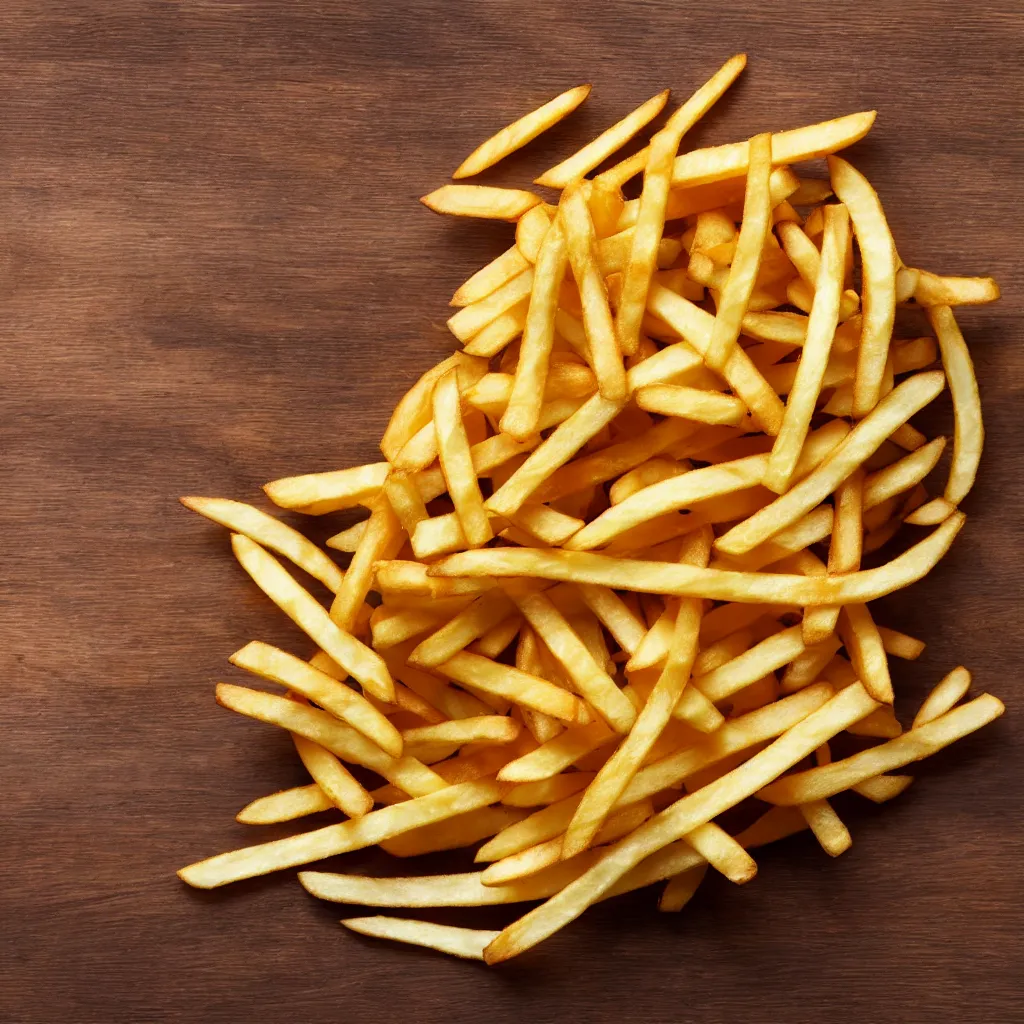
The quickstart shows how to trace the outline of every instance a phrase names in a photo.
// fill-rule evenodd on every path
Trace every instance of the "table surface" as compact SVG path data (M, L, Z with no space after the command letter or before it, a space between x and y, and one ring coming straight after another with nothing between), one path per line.
M0 466L3 482L4 865L0 899L0 1016L11 1022L450 1021L978 1021L1022 1021L1020 780L1024 769L1020 596L1024 456L1019 425L1024 377L1020 59L1024 19L1015 0L973 6L938 0L814 0L800 5L598 1L587 4L410 2L7 0L0 29L0 340L5 362ZM844 803L856 841L850 853L832 862L805 835L763 852L759 877L741 890L714 879L681 916L657 914L653 889L605 904L522 960L494 970L350 935L336 924L345 908L313 901L289 873L207 894L186 889L173 874L183 863L269 835L234 823L234 813L253 797L303 781L286 736L215 707L213 681L229 677L226 655L253 637L307 649L231 559L225 533L180 508L178 494L203 493L258 500L266 479L371 461L391 406L413 379L454 347L444 327L448 296L463 278L510 242L509 226L445 221L416 204L489 132L570 84L595 83L587 105L489 180L524 182L666 84L683 98L731 52L750 53L747 74L688 142L699 146L877 107L875 131L850 153L881 191L904 259L942 272L996 274L1005 290L1001 304L962 312L983 393L988 442L964 534L928 581L883 602L882 620L927 639L926 655L898 672L900 711L910 710L942 673L962 662L1011 708L1007 718L927 763L907 795L882 809ZM436 915L487 928L511 919L511 908ZM340 861L345 870L400 870L368 852Z

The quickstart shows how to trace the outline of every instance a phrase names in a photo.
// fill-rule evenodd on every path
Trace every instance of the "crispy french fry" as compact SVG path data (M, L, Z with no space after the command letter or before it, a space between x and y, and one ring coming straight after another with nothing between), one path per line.
M953 402L955 422L952 463L944 497L954 507L960 504L973 485L981 455L984 435L978 386L971 358L952 311L947 304L928 308L929 321L936 333Z
M807 333L792 388L789 393L783 424L775 443L763 480L764 485L777 493L782 493L788 488L809 428L825 375L839 314L839 300L842 287L849 217L844 205L835 203L826 209L825 231L819 271L816 279L814 303L808 322Z
M574 186L563 194L559 215L565 234L569 261L580 294L590 362L597 377L600 395L609 402L622 402L626 396L626 379L621 354L614 327L605 282L601 274L596 253L596 239L593 222L582 192Z
M274 603L338 663L375 697L390 703L394 696L393 684L386 666L379 656L337 625L322 606L264 549L242 535L233 534L232 548L241 565Z
M400 524L389 503L383 500L377 502L373 510L366 529L349 564L345 577L331 605L330 618L344 630L352 630L358 614L372 585L374 564L381 559L387 559L396 555L405 537Z
M359 817L372 810L374 802L372 797L342 764L336 755L319 744L298 734L293 734L292 738L297 752L304 765L323 793L331 802L351 818Z
M465 217L476 217L511 221L515 221L532 207L541 202L540 196L524 190L475 185L444 185L419 200L429 209L436 213Z
M987 693L950 711L930 722L913 729L896 738L837 762L803 771L772 783L758 792L758 798L774 804L790 805L829 797L867 779L924 758L998 718L1005 710L1002 702Z
M912 729L916 729L933 721L950 711L966 694L971 685L971 674L961 665L945 676L933 689L922 704L913 721Z
M896 262L894 243L878 196L864 176L844 160L832 155L829 159L830 178L837 197L848 207L860 250L863 267L863 297L864 315L855 386L853 412L856 417L865 417L879 401L881 385L894 322Z
M628 142L646 125L660 114L668 100L671 91L666 89L652 97L574 154L534 179L535 184L553 188L563 189L577 179L583 177Z
M586 99L591 90L591 85L585 84L568 90L508 125L482 143L464 160L452 175L455 180L472 176L490 167L528 143L571 113Z
M997 300L1000 296L999 285L991 278L971 278L939 276L923 270L918 270L914 272L912 295L915 301L927 307L981 304Z
M501 431L523 442L537 432L550 359L555 337L555 318L557 313L559 292L568 264L568 256L561 221L556 221L550 227L537 259L529 308L523 331L519 360L508 405L501 419Z
M383 462L325 473L318 473L279 479L264 485L264 491L273 502L283 508L307 510L315 507L315 514L341 510L365 503L379 494L390 470L390 464Z

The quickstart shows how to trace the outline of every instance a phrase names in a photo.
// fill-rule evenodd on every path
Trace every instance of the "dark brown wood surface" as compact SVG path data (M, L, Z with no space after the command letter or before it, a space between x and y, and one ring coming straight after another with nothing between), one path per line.
M0 15L0 312L3 532L0 956L0 1020L14 1022L519 1022L1005 1022L1023 1019L1021 778L1024 768L1021 602L1024 380L1021 85L1024 15L1016 0L961 5L953 0L758 2L441 2L7 0ZM681 99L733 51L750 53L747 75L688 143L723 142L870 107L880 110L874 133L850 153L882 192L903 258L939 271L996 274L1005 292L997 307L963 311L984 398L988 443L964 535L929 580L884 602L883 619L929 640L925 657L899 671L900 710L906 712L946 670L963 661L1011 710L1005 719L922 767L909 793L882 809L839 801L856 835L853 850L832 862L805 835L762 853L758 878L741 890L715 878L681 916L657 914L653 889L605 904L519 962L495 970L349 935L336 924L346 908L314 902L289 873L207 894L184 888L173 871L196 858L272 835L232 821L244 802L304 778L286 736L215 707L211 690L232 650L255 637L307 649L232 560L224 533L180 508L177 495L196 492L259 500L266 479L369 461L394 401L417 375L454 347L443 325L452 289L511 238L508 227L441 220L417 205L486 134L561 89L589 79L595 93L579 113L486 180L523 182L666 84ZM486 928L512 919L501 909L435 915ZM341 860L344 870L401 871L370 852ZM429 867L466 863L438 856Z

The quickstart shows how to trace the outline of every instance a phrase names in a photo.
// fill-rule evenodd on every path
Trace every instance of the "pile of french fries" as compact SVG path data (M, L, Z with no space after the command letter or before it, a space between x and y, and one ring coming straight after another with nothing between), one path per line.
M977 382L952 307L999 297L992 279L939 276L901 262L876 191L851 164L833 154L867 134L874 111L722 146L679 153L684 137L744 69L742 55L728 61L633 155L587 178L664 110L670 96L662 91L536 181L561 192L556 204L531 191L451 184L422 200L436 212L515 221L515 244L459 287L448 327L464 347L425 373L399 402L381 441L384 462L272 481L264 490L280 508L318 516L363 505L370 515L326 542L352 558L345 570L291 526L252 506L224 499L183 498L185 505L230 529L233 552L255 583L318 647L310 660L255 641L229 659L279 690L218 684L220 705L289 731L312 782L253 800L237 818L254 826L339 809L345 820L203 860L178 872L188 884L206 889L377 844L398 858L480 844L478 873L399 878L302 871L300 883L321 899L386 908L465 906L544 901L499 933L386 916L347 919L350 929L497 963L526 951L604 898L664 880L660 909L680 911L711 867L740 884L757 873L750 850L806 828L832 857L851 847L851 834L828 800L848 790L877 803L897 797L913 780L894 772L994 720L1005 708L988 693L962 704L972 677L958 666L934 688L908 729L895 718L888 658L916 659L924 643L877 624L868 602L922 579L943 556L965 522L960 506L973 484L984 440ZM489 138L456 170L456 179L480 173L570 113L590 88L568 91ZM923 484L947 446L909 423L949 385L956 424L944 490L930 499ZM889 561L864 569L862 559L888 542L904 522L935 529ZM894 338L898 306L920 306L931 333ZM753 823L733 835L715 820L742 803ZM790 164L828 157L828 179L798 177ZM860 751L833 760L830 744L845 733ZM625 200L622 186L642 174L640 198ZM309 590L319 585L332 595L329 608Z

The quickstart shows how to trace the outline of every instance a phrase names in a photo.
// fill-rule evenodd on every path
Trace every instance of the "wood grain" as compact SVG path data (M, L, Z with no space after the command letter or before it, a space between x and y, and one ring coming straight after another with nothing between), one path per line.
M580 5L420 0L398 4L293 1L7 0L0 24L0 308L3 504L4 876L0 891L0 1018L13 1022L417 1021L878 1022L1021 1020L1021 779L1024 769L1021 602L1024 348L1020 212L1024 195L1020 69L1024 20L1017 0L964 6L951 0L810 0L802 5L606 0ZM882 809L846 804L856 845L834 863L803 837L763 853L759 878L740 891L716 879L681 916L657 914L652 890L605 904L522 961L496 971L343 933L340 909L307 898L290 874L206 895L184 889L172 872L192 859L267 835L232 821L247 800L303 779L287 738L215 707L211 684L228 676L227 654L253 637L306 649L232 561L224 534L176 505L183 492L254 498L268 478L370 460L393 401L419 373L453 347L443 323L456 284L509 242L508 226L450 223L416 204L489 132L564 87L592 80L595 93L574 117L483 180L525 182L664 85L682 97L733 51L751 54L747 76L689 143L724 141L876 106L875 132L850 153L882 192L903 258L939 271L996 274L1005 289L1000 305L963 313L982 388L989 440L967 527L951 555L924 584L886 600L883 620L928 639L926 655L896 678L904 713L948 667L963 662L1011 708L1002 722L930 762L905 797ZM489 928L511 914L484 910L435 917ZM347 857L344 869L402 870L370 852ZM430 870L463 862L440 856Z

